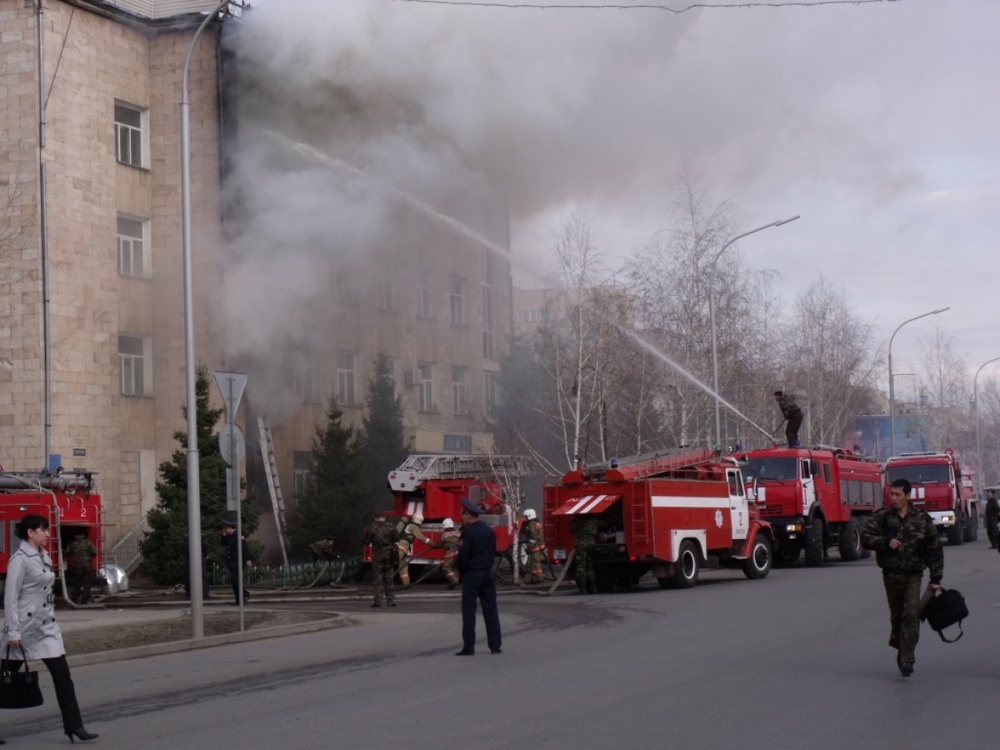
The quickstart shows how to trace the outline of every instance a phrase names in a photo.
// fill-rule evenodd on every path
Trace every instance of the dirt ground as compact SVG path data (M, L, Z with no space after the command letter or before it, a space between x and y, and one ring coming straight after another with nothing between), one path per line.
M187 639L191 636L190 618L174 616L173 618L140 623L80 629L63 633L67 654L77 655ZM247 611L244 615L245 630L257 629L317 620L329 616L323 613L304 611ZM204 613L204 634L210 636L239 632L239 611Z

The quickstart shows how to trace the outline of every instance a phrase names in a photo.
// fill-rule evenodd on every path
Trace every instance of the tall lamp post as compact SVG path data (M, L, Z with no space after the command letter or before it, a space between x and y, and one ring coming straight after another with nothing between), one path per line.
M988 365L999 360L1000 357L996 357L983 363L977 370L974 377L975 424L976 432L977 465L980 478L980 486L982 486L982 476L983 466L981 449L980 434L979 404L978 393L978 377L982 370Z
M186 383L187 454L188 550L189 557L192 639L204 638L204 621L202 575L203 559L201 539L201 518L199 456L197 429L196 396L196 372L194 338L191 239L190 152L190 101L188 85L190 64L197 41L209 22L218 15L231 0L223 0L212 12L207 15L194 34L185 59L182 77L182 93L180 105L182 227L182 248L183 264L185 364Z
M892 361L892 344L895 336L901 328L910 323L925 317L938 314L950 310L950 306L930 311L907 320L897 327L890 338L888 349L889 402L890 418L890 456L895 455L894 402L894 383Z
M717 353L717 338L716 333L715 310L714 279L718 260L727 248L740 239L768 228L778 227L801 218L797 215L790 218L776 221L740 234L727 241L713 257L711 268L709 304L711 335L713 383L713 394L715 402L715 425L716 447L722 447L721 429L720 404Z

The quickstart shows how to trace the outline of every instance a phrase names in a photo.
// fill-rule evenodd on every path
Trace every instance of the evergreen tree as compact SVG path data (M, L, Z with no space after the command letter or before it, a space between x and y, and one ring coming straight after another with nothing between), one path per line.
M403 410L401 399L396 391L396 381L393 375L391 361L387 354L380 351L375 360L372 375L369 380L366 398L366 413L363 424L365 468L367 478L371 485L371 495L375 504L369 509L372 513L388 503L386 486L388 473L402 464L409 452L403 433Z
M162 462L159 467L162 481L156 483L157 505L148 515L149 530L141 544L145 567L154 582L167 585L183 582L184 563L181 540L188 532L187 463L187 431L176 431L173 436L181 447L174 451L171 460ZM225 411L220 408L211 408L209 395L210 381L206 367L198 366L195 383L196 415L199 461L200 510L204 553L220 564L223 559L220 537L221 519L235 515L235 511L227 511L226 464L220 452L218 434L214 429ZM256 530L259 519L259 511L252 497L242 497L242 532L247 537ZM187 406L182 409L186 419Z
M362 529L371 519L372 498L364 467L361 435L352 426L342 424L343 414L334 397L330 399L325 428L317 427L312 444L312 469L299 496L296 510L290 514L288 526L289 540L293 551L301 553L311 543L328 536L333 536L346 556L353 556L360 548Z

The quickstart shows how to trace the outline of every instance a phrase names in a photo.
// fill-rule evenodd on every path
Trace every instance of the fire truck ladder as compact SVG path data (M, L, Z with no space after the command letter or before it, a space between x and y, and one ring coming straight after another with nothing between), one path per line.
M617 470L624 479L637 479L653 476L719 460L711 449L676 449L670 451L645 454L604 463L585 466L582 475L589 478L604 476L608 470Z
M289 564L285 541L286 526L285 513L285 506L280 486L275 457L272 432L263 416L258 416L257 422L259 434L259 439L265 474L272 505L283 562L286 568Z
M501 455L470 455L466 456L431 454L417 454L410 456L396 471L410 474L417 482L427 479L436 479L454 477L478 477L489 478L499 475L522 476L531 472L532 466L531 460L523 456Z

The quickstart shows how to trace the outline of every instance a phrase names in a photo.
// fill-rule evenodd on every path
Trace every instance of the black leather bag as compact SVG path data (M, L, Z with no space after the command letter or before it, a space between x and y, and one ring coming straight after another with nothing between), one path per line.
M936 631L944 642L952 643L960 639L963 634L961 622L970 614L963 595L955 589L942 589L927 601L921 612L920 618L927 621L930 626ZM943 632L946 628L958 624L960 633L953 639L946 638Z
M5 656L0 662L0 708L7 709L19 709L35 707L43 705L43 698L39 684L37 671L30 671L24 652L21 646L21 660L13 670L11 669L10 652L10 645L8 644Z

